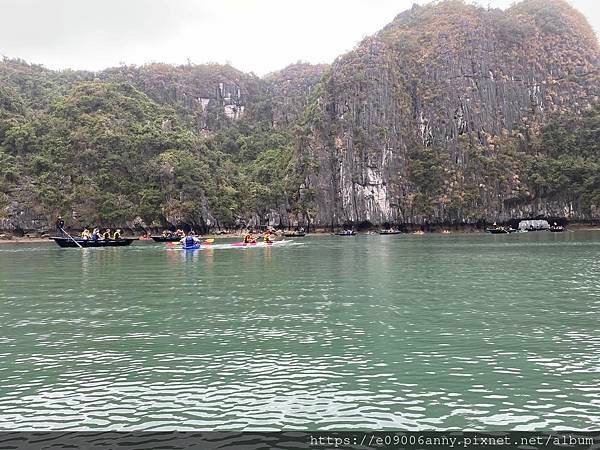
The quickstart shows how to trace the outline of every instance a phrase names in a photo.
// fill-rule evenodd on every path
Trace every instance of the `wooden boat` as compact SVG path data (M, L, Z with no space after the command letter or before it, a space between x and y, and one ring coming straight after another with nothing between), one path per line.
M390 230L380 230L379 233L381 235L394 235L401 234L401 231L392 229L388 229Z
M179 236L151 236L152 240L156 242L163 242L161 243L168 242L177 242L179 241L183 238Z
M76 238L72 239L68 237L50 237L55 243L61 247L68 248L76 248L80 246L85 248L94 247L92 248L101 247L116 247L127 246L133 243L138 238L133 238L107 239L108 240L101 239L97 240Z

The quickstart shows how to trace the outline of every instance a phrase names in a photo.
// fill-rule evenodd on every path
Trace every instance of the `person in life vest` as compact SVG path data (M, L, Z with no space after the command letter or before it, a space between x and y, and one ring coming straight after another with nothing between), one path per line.
M189 235L180 240L182 246L185 248L190 248L195 246L196 245L200 244L200 240L190 233Z
M81 236L84 240L88 240L92 238L92 235L89 229L85 228L82 233Z
M100 230L98 228L94 228L94 229L92 233L92 240L95 241L99 240L100 238Z
M268 228L264 233L263 238L264 242L268 244L272 243L273 241L272 237L271 232Z
M117 240L121 239L121 231L122 230L118 229L114 232L113 237L114 238L112 239Z
M102 234L102 238L106 240L109 240L110 238L111 232L110 234L110 229L106 229L104 233Z
M251 244L256 243L256 241L252 235L251 233L247 233L244 237L244 244Z

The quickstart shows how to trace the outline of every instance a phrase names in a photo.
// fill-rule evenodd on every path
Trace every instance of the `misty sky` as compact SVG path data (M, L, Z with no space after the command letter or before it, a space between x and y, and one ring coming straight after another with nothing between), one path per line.
M299 60L315 63L330 62L338 55L352 49L362 38L378 30L414 3L424 4L428 1L408 0L99 0L0 0L0 55L17 57L52 68L66 68L96 70L121 64L140 64L152 62L185 63L188 59L194 63L214 62L231 64L244 71L252 71L260 75L279 69ZM600 0L570 0L571 4L585 14L599 36L600 32ZM505 8L514 0L477 0L480 5Z

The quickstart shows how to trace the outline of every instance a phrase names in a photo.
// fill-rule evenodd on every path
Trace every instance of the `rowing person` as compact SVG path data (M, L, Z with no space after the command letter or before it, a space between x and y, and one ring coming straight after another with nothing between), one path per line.
M57 233L61 236L65 235L64 234L64 230L65 222L61 215L59 215L55 223L57 231Z

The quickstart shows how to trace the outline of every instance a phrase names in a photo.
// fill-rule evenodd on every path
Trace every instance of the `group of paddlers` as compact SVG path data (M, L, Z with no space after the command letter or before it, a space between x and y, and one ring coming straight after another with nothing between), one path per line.
M263 234L263 240L265 243L269 243L273 242L273 234L268 228ZM244 237L244 243L247 244L252 244L257 242L257 238L254 237L252 233L248 232L250 233L245 234Z
M186 233L181 229L177 229L175 232L168 230L163 231L162 236L167 238L176 237L180 237L182 238L186 236ZM188 234L194 236L195 234L193 230Z
M91 240L95 241L102 240L117 240L121 239L122 233L120 229L115 230L111 235L111 229L107 229L102 233L99 228L95 228L91 231L86 227L81 234L81 238L85 240Z
M117 240L121 239L122 235L121 229L117 229L113 232L109 229L105 229L104 233L98 228L94 228L90 231L91 230L85 227L80 236L83 240L91 240L95 241L102 240ZM65 223L64 219L59 215L55 223L57 231L59 235L68 235L64 229Z

